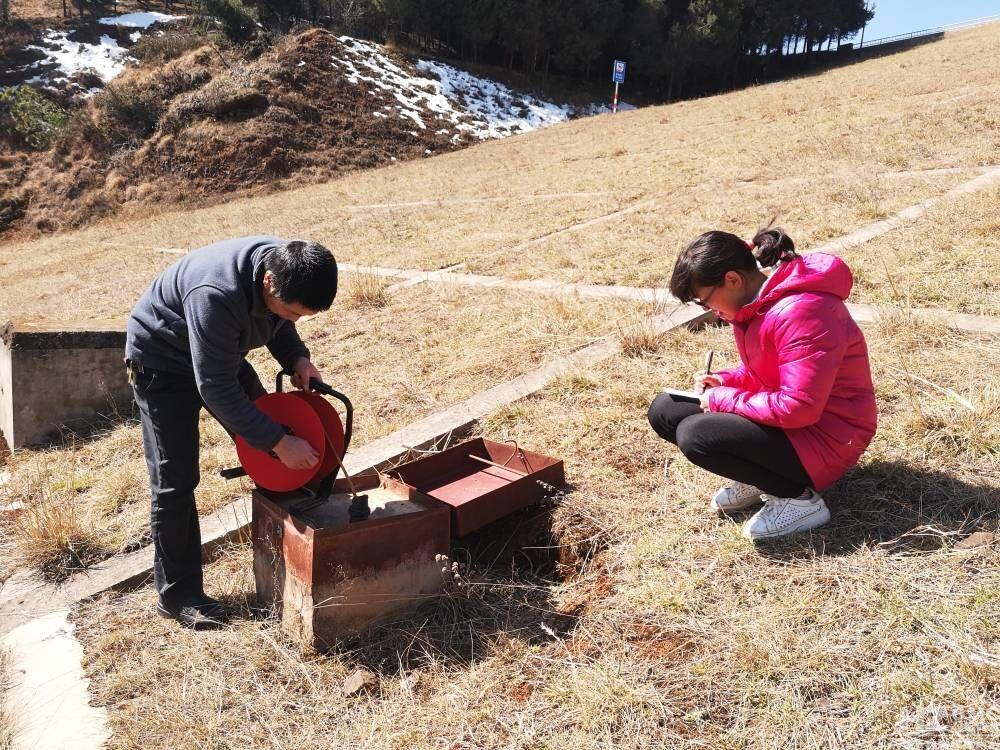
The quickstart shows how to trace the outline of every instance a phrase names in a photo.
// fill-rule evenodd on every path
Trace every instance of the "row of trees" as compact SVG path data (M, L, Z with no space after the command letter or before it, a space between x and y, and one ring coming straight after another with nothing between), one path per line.
M241 7L245 5L267 26L287 29L299 21L324 22L354 34L380 39L402 38L434 52L469 62L499 65L531 75L554 72L591 79L607 77L612 57L629 61L631 81L637 76L658 95L671 99L742 84L755 78L777 59L796 51L808 54L854 35L873 17L866 0L241 0L164 0L168 8L175 3L217 16L246 16ZM70 0L82 12L98 13L108 0ZM0 14L9 0L0 0Z
M872 16L865 0L254 0L263 14L285 19L327 17L350 33L366 34L378 38L405 38L429 49L471 62L503 65L527 74L557 72L589 78L606 76L611 57L629 60L632 72L670 98L737 83L745 63L756 69L766 60L799 51L807 54L855 35Z

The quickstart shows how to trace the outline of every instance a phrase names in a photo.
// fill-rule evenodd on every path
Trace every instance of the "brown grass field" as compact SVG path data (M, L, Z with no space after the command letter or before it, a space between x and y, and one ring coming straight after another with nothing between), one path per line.
M834 522L809 536L759 550L739 537L737 524L708 512L707 499L718 481L686 463L649 431L644 408L660 386L683 383L708 347L734 357L726 330L670 335L656 356L614 359L602 366L568 374L538 396L502 410L486 421L482 430L565 457L573 489L555 513L556 543L576 546L580 562L558 578L470 570L468 588L427 602L416 614L352 641L330 656L300 656L271 622L250 616L253 588L248 549L236 547L209 568L208 581L241 613L231 630L207 634L188 634L153 616L151 591L107 596L80 609L77 616L97 703L110 707L116 748L142 747L155 739L173 747L281 747L475 748L818 747L880 748L916 738L937 711L949 717L942 747L991 747L1000 741L996 648L1000 635L1000 557L995 546L961 550L955 543L976 530L997 531L1000 440L1000 346L901 318L869 333L879 384L882 430L862 464L828 493ZM382 681L373 695L344 698L340 681L357 667L373 669ZM909 373L971 399L971 409L906 376L901 363L911 363Z
M12 750L15 728L9 709L5 706L0 706L0 750ZM4 650L0 647L0 688L6 690L9 682L8 663L9 659Z
M1000 290L994 280L1000 272L1000 190L996 187L976 194L964 196L934 206L926 216L906 227L846 252L844 257L855 271L855 290L852 297L858 301L913 306L925 306L983 315L1000 316Z
M538 395L503 408L479 425L484 434L565 458L571 487L553 511L552 544L564 553L555 568L495 570L471 561L466 586L426 600L416 611L343 643L331 655L301 654L282 637L275 622L254 613L250 549L235 544L206 569L207 589L223 597L237 615L226 630L191 634L155 616L151 590L105 595L74 611L95 704L108 707L116 748L622 748L1000 748L1000 346L996 339L963 335L911 318L908 308L928 306L997 315L993 278L998 192L992 189L938 204L925 216L847 254L858 278L857 300L890 304L895 311L868 332L880 409L880 432L859 465L825 494L834 519L812 534L757 548L740 537L738 524L707 510L719 480L689 465L647 428L645 406L663 386L686 387L707 349L717 349L720 368L736 356L726 328L662 335L649 350L563 375ZM804 249L942 192L1000 161L1000 91L992 62L1000 51L1000 24L949 35L940 42L818 75L706 99L585 120L427 160L349 176L328 184L199 210L117 219L81 231L0 246L0 316L68 318L124 316L148 280L175 257L155 248L191 248L224 236L263 232L323 240L341 260L422 269L464 262L472 272L640 285L664 283L678 248L708 227L748 233L774 215ZM363 275L348 279L332 312L302 327L329 379L356 400L360 444L649 314L636 306L422 285L396 292ZM112 423L104 437L11 458L13 474L0 499L24 499L29 510L0 520L4 535L42 553L19 562L65 569L139 542L147 513L140 443L135 425ZM247 489L211 477L234 453L221 431L205 419L203 513ZM345 697L342 679L360 666L378 674L378 688ZM637 205L643 207L612 221L542 239L572 225ZM66 527L83 531L74 559L53 542ZM347 208L440 199L440 205ZM597 191L601 196L525 197Z

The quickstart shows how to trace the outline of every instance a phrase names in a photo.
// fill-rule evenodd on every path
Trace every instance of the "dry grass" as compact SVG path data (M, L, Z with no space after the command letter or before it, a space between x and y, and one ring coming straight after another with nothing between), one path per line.
M76 613L97 703L109 706L117 747L138 747L154 736L174 746L342 746L390 748L663 747L918 747L929 731L942 747L993 747L1000 743L1000 658L1000 545L961 550L955 543L974 531L999 531L1000 454L995 415L1000 391L1000 346L899 318L869 332L881 412L881 431L859 467L825 494L835 514L832 523L810 535L757 549L739 537L737 523L708 513L706 499L719 480L689 465L650 432L644 409L659 387L686 384L708 347L720 352L720 367L735 354L725 329L670 334L659 356L621 357L562 377L539 396L504 408L483 424L484 433L565 457L572 489L555 513L557 535L580 554L565 584L527 576L513 581L523 592L513 597L509 579L471 571L481 589L472 597L449 593L414 617L326 656L299 656L270 622L252 619L249 552L239 548L209 568L208 581L241 613L231 630L193 635L152 617L149 592L107 597ZM375 694L344 698L340 681L359 666L374 670L381 679ZM916 380L912 390L898 373L902 361L910 373L971 401L971 409ZM975 384L964 373L974 362L980 366ZM435 636L464 632L464 641Z
M300 324L300 330L327 381L347 394L356 406L354 446L363 444L536 366L545 360L575 350L613 332L619 319L640 317L638 305L565 300L528 294L424 285L399 290L390 296L383 285L370 283L367 275L345 274L348 305L338 300L332 310ZM96 436L82 439L70 435L54 450L16 452L10 462L11 481L0 490L0 502L21 500L27 507L10 527L15 551L3 565L5 574L23 566L38 567L55 578L79 566L74 549L86 563L148 544L149 497L140 426L134 420L123 419ZM218 476L218 470L237 463L233 444L219 424L203 411L201 426L201 483L197 496L200 513L209 514L248 492L247 480L227 481ZM278 366L263 349L250 356L266 385L272 389ZM365 289L365 302L360 305L354 289Z
M651 314L645 315L633 315L618 324L618 339L621 350L624 355L630 357L639 357L659 352L670 335L664 333L657 328L655 317Z
M361 308L365 307L380 308L385 308L389 306L391 299L387 291L390 284L382 277L367 273L356 273L349 276L346 292L343 302L348 308Z
M1000 289L994 281L1000 274L1000 186L976 194L963 196L934 206L924 217L905 227L845 253L844 257L855 271L856 283L854 297L859 301L896 304L906 307L915 306L938 307L954 311L985 315L1000 316Z
M449 592L406 619L326 656L301 655L283 639L273 621L253 616L249 550L237 546L207 568L207 585L238 613L232 628L193 634L153 616L150 591L105 596L75 612L96 704L109 706L114 747L295 747L448 748L845 747L1000 747L1000 544L964 550L955 543L975 531L1000 532L1000 345L896 316L869 333L880 408L880 432L859 466L826 493L833 522L812 534L757 549L739 536L737 523L708 513L706 500L719 481L685 462L652 434L644 418L649 399L664 386L686 387L708 348L717 350L719 368L736 359L728 330L649 336L635 307L423 285L391 294L388 306L358 305L302 326L327 379L359 404L359 444L553 356L615 331L632 354L562 376L541 394L503 408L484 422L483 433L564 457L572 487L554 514L555 533L576 563L561 570L565 581L471 569L472 593ZM469 259L478 272L661 284L677 240L709 225L751 228L777 205L795 212L788 228L803 245L828 238L965 179L997 154L997 85L984 61L997 50L997 24L902 54L756 90L583 122L291 193L132 224L123 222L4 249L2 308L65 316L83 299L105 315L122 315L150 276L173 258L144 251L266 229L325 241L347 260L428 268ZM126 424L100 440L49 456L64 474L79 465L99 476L78 497L124 517L145 505L105 477L108 467L141 461L136 426ZM651 197L657 207L516 253L516 244ZM413 196L510 196L507 202L341 212L330 206L414 200ZM208 478L233 452L219 430L205 429L204 510L223 498ZM359 666L377 672L381 686L372 694L344 697L341 680ZM610 189L613 200L519 201L516 194ZM970 169L962 174L886 177L885 171L955 166ZM31 475L29 458L15 456L15 482Z
M1 270L5 278L0 307L3 314L69 316L84 308L94 316L123 316L152 275L173 258L152 252L153 248L193 247L227 236L264 231L325 241L342 260L428 269L468 261L476 272L646 284L663 280L675 250L707 226L749 231L776 212L789 233L805 245L845 232L906 205L938 193L997 159L999 88L990 68L1000 45L1000 24L948 35L944 41L813 76L706 99L588 119L430 159L351 175L326 184L192 211L126 217L78 232L5 245ZM520 244L652 198L657 203L650 209L521 251ZM960 174L891 176L894 172L953 167L969 170ZM601 195L532 200L524 196L582 191ZM439 199L441 204L355 209L355 205L394 204ZM494 197L498 202L455 204L447 201Z

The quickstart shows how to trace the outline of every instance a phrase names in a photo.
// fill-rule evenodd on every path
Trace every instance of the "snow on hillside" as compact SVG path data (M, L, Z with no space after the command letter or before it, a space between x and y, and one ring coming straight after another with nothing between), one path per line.
M120 74L131 58L126 47L121 46L116 38L104 32L97 38L85 36L80 30L62 31L48 29L37 44L28 45L24 50L38 58L20 69L27 76L23 82L53 88L59 85L66 85L73 76L85 71L93 72L106 84ZM100 25L136 29L128 36L134 44L155 23L165 23L183 18L156 12L138 12L98 19ZM89 96L100 88L94 88L84 93Z
M183 19L186 16L176 16L155 12L135 12L114 17L103 17L99 19L99 23L106 25L120 26L131 28L146 29L155 23L166 23L171 21Z
M43 71L25 82L46 84L65 83L71 77L85 70L92 70L106 83L121 73L128 58L127 50L120 46L115 39L104 33L96 44L69 40L69 32L49 30L43 37L40 45L30 45L25 49L41 53L42 58L31 64L31 68Z
M416 62L416 68L428 76L416 75L393 62L379 44L344 36L339 38L344 46L344 56L332 59L334 66L343 70L351 83L369 86L372 95L389 94L397 101L396 105L385 105L371 113L375 117L394 116L412 121L419 129L433 128L439 134L452 136L452 140L458 142L464 134L479 139L500 138L563 122L573 116L573 108L543 101L529 95L520 94L497 82L476 76L439 62L424 60Z

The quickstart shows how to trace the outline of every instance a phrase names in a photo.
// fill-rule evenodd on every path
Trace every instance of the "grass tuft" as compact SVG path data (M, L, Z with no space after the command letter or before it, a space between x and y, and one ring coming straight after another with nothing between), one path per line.
M389 284L381 277L373 274L361 273L354 273L350 275L345 296L345 301L348 307L355 309L360 308L368 308L381 309L389 306L391 299L387 291Z
M84 569L107 556L99 541L99 534L94 525L70 498L56 496L31 503L19 512L10 525L17 556L22 565L39 570L47 580L62 581L74 572Z

